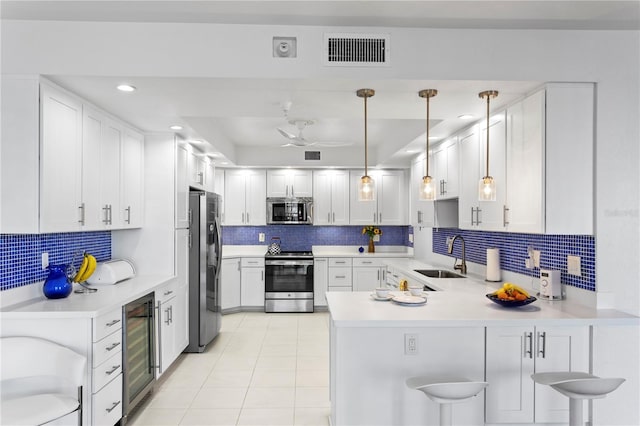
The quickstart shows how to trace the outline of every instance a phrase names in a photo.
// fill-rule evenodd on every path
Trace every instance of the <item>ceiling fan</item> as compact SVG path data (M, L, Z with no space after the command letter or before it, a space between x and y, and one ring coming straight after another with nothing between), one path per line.
M303 131L306 127L315 123L313 120L303 120L299 119L295 120L288 120L289 124L295 125L298 130L298 135L286 131L277 127L277 131L289 141L285 144L281 145L282 147L291 146L297 147L318 146L323 146L334 147L350 145L351 144L339 143L334 143L311 141L306 139L303 135Z

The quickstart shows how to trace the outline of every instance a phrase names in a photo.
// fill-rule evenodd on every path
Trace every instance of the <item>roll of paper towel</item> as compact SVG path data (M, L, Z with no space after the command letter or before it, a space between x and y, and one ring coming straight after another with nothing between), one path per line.
M500 252L498 248L488 248L486 258L487 259L486 266L486 281L497 282L501 281L500 258Z

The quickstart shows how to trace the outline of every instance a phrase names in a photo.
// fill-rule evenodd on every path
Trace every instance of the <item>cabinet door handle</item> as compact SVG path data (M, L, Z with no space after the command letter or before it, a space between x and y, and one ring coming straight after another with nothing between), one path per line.
M377 273L377 279L379 283L380 280L380 270L378 270Z
M328 220L327 218L329 224L330 222L331 224L331 214L329 211L328 216Z
M371 261L362 261L363 264L370 264L373 262Z
M188 222L191 226L193 217L193 213L192 209L189 209L188 212Z
M192 246L193 241L193 237L192 232L189 232L188 237L188 247L191 248Z
M85 203L81 203L81 204L78 208L80 211L80 218L78 221L81 225L85 225Z
M505 205L503 207L503 227L505 227L510 224L509 223L507 219L507 212L509 212L509 208Z
M105 205L102 209L104 213L104 217L102 221L105 224L109 224L108 205Z
M419 209L417 212L417 223L420 224L422 223L422 213Z
M126 222L127 224L131 224L131 206L128 206L125 210L126 214L127 212Z
M538 349L537 356L543 358L547 357L546 356L546 332L537 332L537 343Z
M474 223L474 209L475 211L474 207L471 207L471 224L473 227Z
M249 212L247 212L246 215L246 223L249 224L250 222Z
M479 215L482 210L478 207L476 209L476 225L480 225L482 223L479 219L480 216Z
M243 211L242 216L242 222L244 225L245 221L245 214Z
M104 325L108 326L106 327L110 327L114 325L115 325L120 322L120 319L116 319Z
M529 359L533 358L533 351L532 347L533 343L533 333L531 332L525 332L524 335L524 357L526 358L528 354ZM527 347L527 343L528 341L528 345Z
M261 271L261 281L264 281L264 271L265 270Z
M120 342L114 342L112 345L106 348L107 351L111 351L116 348L120 345Z
M118 365L115 365L117 366L112 366L112 369L108 371L104 372L108 375L110 375L112 374L116 371L122 366Z
M108 209L109 225L113 224L112 219L112 206L113 205L109 204Z
M120 401L117 401L116 403L115 401L111 407L106 409L107 412L109 413L115 409L120 403Z
M332 215L332 220L333 218L332 223L335 223L335 212L333 212Z
M170 290L163 293L165 294L162 295L167 296L173 293L174 292Z
M375 212L373 214L373 222L376 223L376 220L377 216Z
M446 180L442 180L442 184L443 188L442 193L443 195L447 193L446 182L447 184Z

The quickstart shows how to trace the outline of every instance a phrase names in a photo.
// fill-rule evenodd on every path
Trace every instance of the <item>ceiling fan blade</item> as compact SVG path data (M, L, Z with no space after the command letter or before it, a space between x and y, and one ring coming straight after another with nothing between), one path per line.
M292 140L296 140L297 138L297 136L288 132L285 131L279 128L277 128L277 131L283 136L288 139Z
M354 144L352 143L342 143L322 142L315 142L314 144L318 146L329 147L339 147L350 146Z

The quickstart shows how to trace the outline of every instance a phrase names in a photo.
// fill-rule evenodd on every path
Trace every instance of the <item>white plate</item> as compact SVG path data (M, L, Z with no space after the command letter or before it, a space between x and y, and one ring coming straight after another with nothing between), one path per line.
M380 297L375 293L371 293L370 295L374 300L381 301L387 301L392 299L394 297L390 294L385 297Z
M393 296L391 300L397 303L402 305L415 306L426 304L427 300L427 297L415 296L397 295Z

